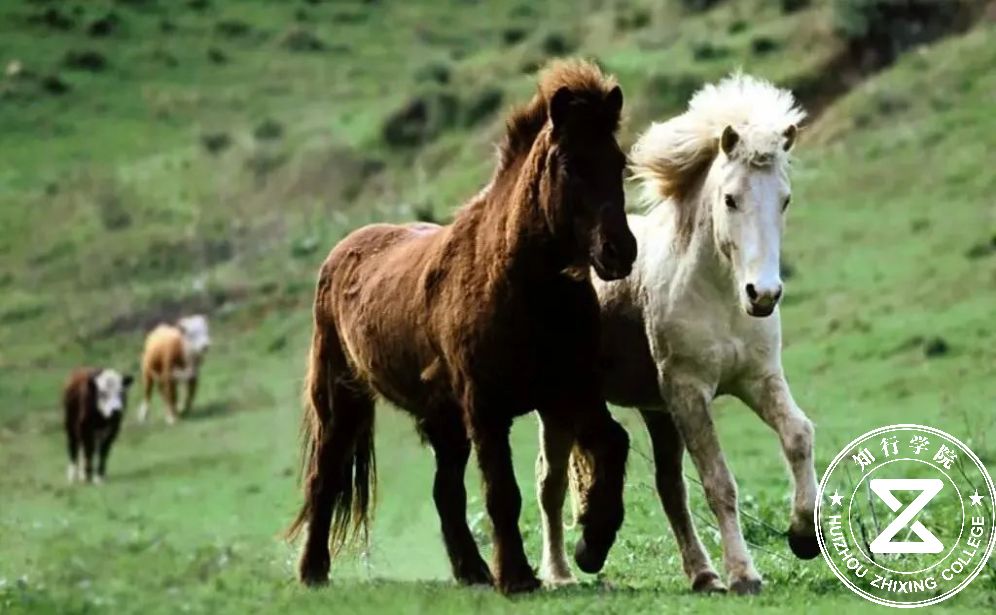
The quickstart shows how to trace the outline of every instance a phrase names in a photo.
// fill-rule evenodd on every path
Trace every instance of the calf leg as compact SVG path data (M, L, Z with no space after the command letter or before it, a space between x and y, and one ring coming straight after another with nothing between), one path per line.
M526 558L518 525L518 520L521 510L521 497L515 478L509 441L510 418L484 415L485 419L474 421L473 438L483 477L486 505L493 526L494 548L494 575L498 589L505 594L536 590L540 585Z
M147 418L154 384L154 380L153 376L149 370L143 370L143 399L138 411L138 420L143 423Z
M85 426L81 429L81 439L83 447L83 478L88 482L93 482L94 476L94 467L93 467L95 448L95 435L92 429Z
M119 425L113 425L107 432L99 445L98 453L97 476L98 481L102 481L106 476L106 468L107 460L111 447L117 436Z
M688 504L687 491L682 469L682 459L686 447L669 412L640 410L650 437L654 456L656 487L664 510L667 516L681 555L684 572L692 583L692 590L699 592L726 591L696 531Z
M67 480L72 483L82 478L79 461L79 439L73 425L67 423L66 427L67 439L67 449L69 460L67 471Z
M539 574L548 584L555 585L573 583L574 579L566 555L563 533L563 507L568 485L568 463L574 440L573 432L556 422L552 417L540 415L539 428L540 450L536 463L536 487L540 508L543 531L542 561Z
M812 559L819 555L814 523L814 511L817 494L817 484L813 456L814 432L812 424L795 402L783 376L779 374L749 382L744 386L740 397L762 420L778 434L784 455L792 474L794 485L794 495L789 530L789 545L794 554L801 559Z
M167 414L166 419L168 424L175 424L178 418L176 406L177 406L177 387L176 382L171 376L165 376L160 382L162 393L166 404Z
M440 518L442 534L454 576L461 583L467 585L491 585L493 581L490 570L481 556L466 519L467 500L464 479L465 470L469 457L471 446L464 427L457 412L446 413L440 412L434 415L440 417L425 424L423 431L434 451L436 463L436 469L433 488L433 497Z
M187 391L183 410L183 414L187 414L191 410L198 386L198 379L196 375L193 375L187 382Z
M708 407L712 395L707 395L696 385L672 384L663 392L679 432L699 473L709 505L717 519L723 545L724 562L729 578L730 589L739 594L755 594L761 592L762 580L755 568L744 539L738 516L738 500L736 483L725 461Z

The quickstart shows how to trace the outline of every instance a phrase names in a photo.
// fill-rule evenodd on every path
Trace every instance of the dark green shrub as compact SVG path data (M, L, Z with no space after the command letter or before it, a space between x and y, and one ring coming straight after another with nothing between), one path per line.
M257 140L276 140L283 136L284 129L281 123L271 118L266 118L254 129L253 134Z
M496 86L487 86L473 93L465 103L463 111L463 124L466 126L472 126L492 116L502 105L504 94L502 90Z
M90 50L71 50L65 53L63 64L68 68L93 72L99 72L104 70L107 66L107 61L105 56L101 52Z
M432 89L412 97L386 118L382 128L382 137L387 144L394 147L413 147L427 143L435 138L444 130L453 125L459 111L459 102L456 96L446 89Z
M431 62L419 68L415 73L415 80L421 83L432 82L445 85L450 82L451 76L451 68L447 63L441 62Z
M201 145L211 154L218 154L229 148L232 143L231 137L226 132L214 132L201 135Z

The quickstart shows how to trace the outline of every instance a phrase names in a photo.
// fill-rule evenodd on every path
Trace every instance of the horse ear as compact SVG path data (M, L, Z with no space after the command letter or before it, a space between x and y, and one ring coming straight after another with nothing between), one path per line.
M789 152L794 144L797 136L798 130L796 125L792 124L784 131L783 135L785 139L783 146L784 151Z
M573 96L567 87L560 87L551 98L549 102L549 116L555 128L563 125L567 120L570 106Z
M732 154L733 150L740 140L740 135L729 125L725 127L721 136L720 143L722 151L728 156Z
M620 86L616 85L606 96L606 103L613 114L618 117L621 113L623 105L623 94Z

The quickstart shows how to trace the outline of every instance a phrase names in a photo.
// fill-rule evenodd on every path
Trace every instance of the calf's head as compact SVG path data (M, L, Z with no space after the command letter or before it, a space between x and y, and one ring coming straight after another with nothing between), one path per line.
M123 374L113 369L103 369L92 377L91 382L97 410L104 418L109 418L116 413L122 413L126 406L127 391L133 381L133 377L127 374Z
M202 315L195 315L182 318L178 321L177 325L182 333L186 350L199 362L207 352L211 344L207 319Z

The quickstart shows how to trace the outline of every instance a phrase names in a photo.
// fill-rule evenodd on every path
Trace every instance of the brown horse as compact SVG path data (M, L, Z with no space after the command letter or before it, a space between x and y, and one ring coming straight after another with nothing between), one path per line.
M300 580L307 584L326 583L332 555L359 533L365 538L374 477L373 414L376 393L413 415L419 432L435 451L436 467L433 494L454 576L463 584L494 584L505 593L536 589L539 583L526 558L518 525L521 499L512 467L509 432L513 418L537 408L549 429L564 431L597 469L587 500L593 504L578 519L584 530L574 553L581 569L599 571L623 518L622 492L628 437L606 410L598 375L599 307L588 273L590 265L605 280L627 276L636 256L635 240L625 221L622 175L625 159L615 139L623 100L620 88L591 64L574 61L554 64L541 76L537 96L509 118L497 168L489 185L460 210L451 226L375 224L355 231L333 249L320 270L314 308L314 330L306 389L304 503L288 534L293 538L307 524L307 535L299 564ZM494 578L481 556L466 522L464 474L472 442L477 452L494 539Z

